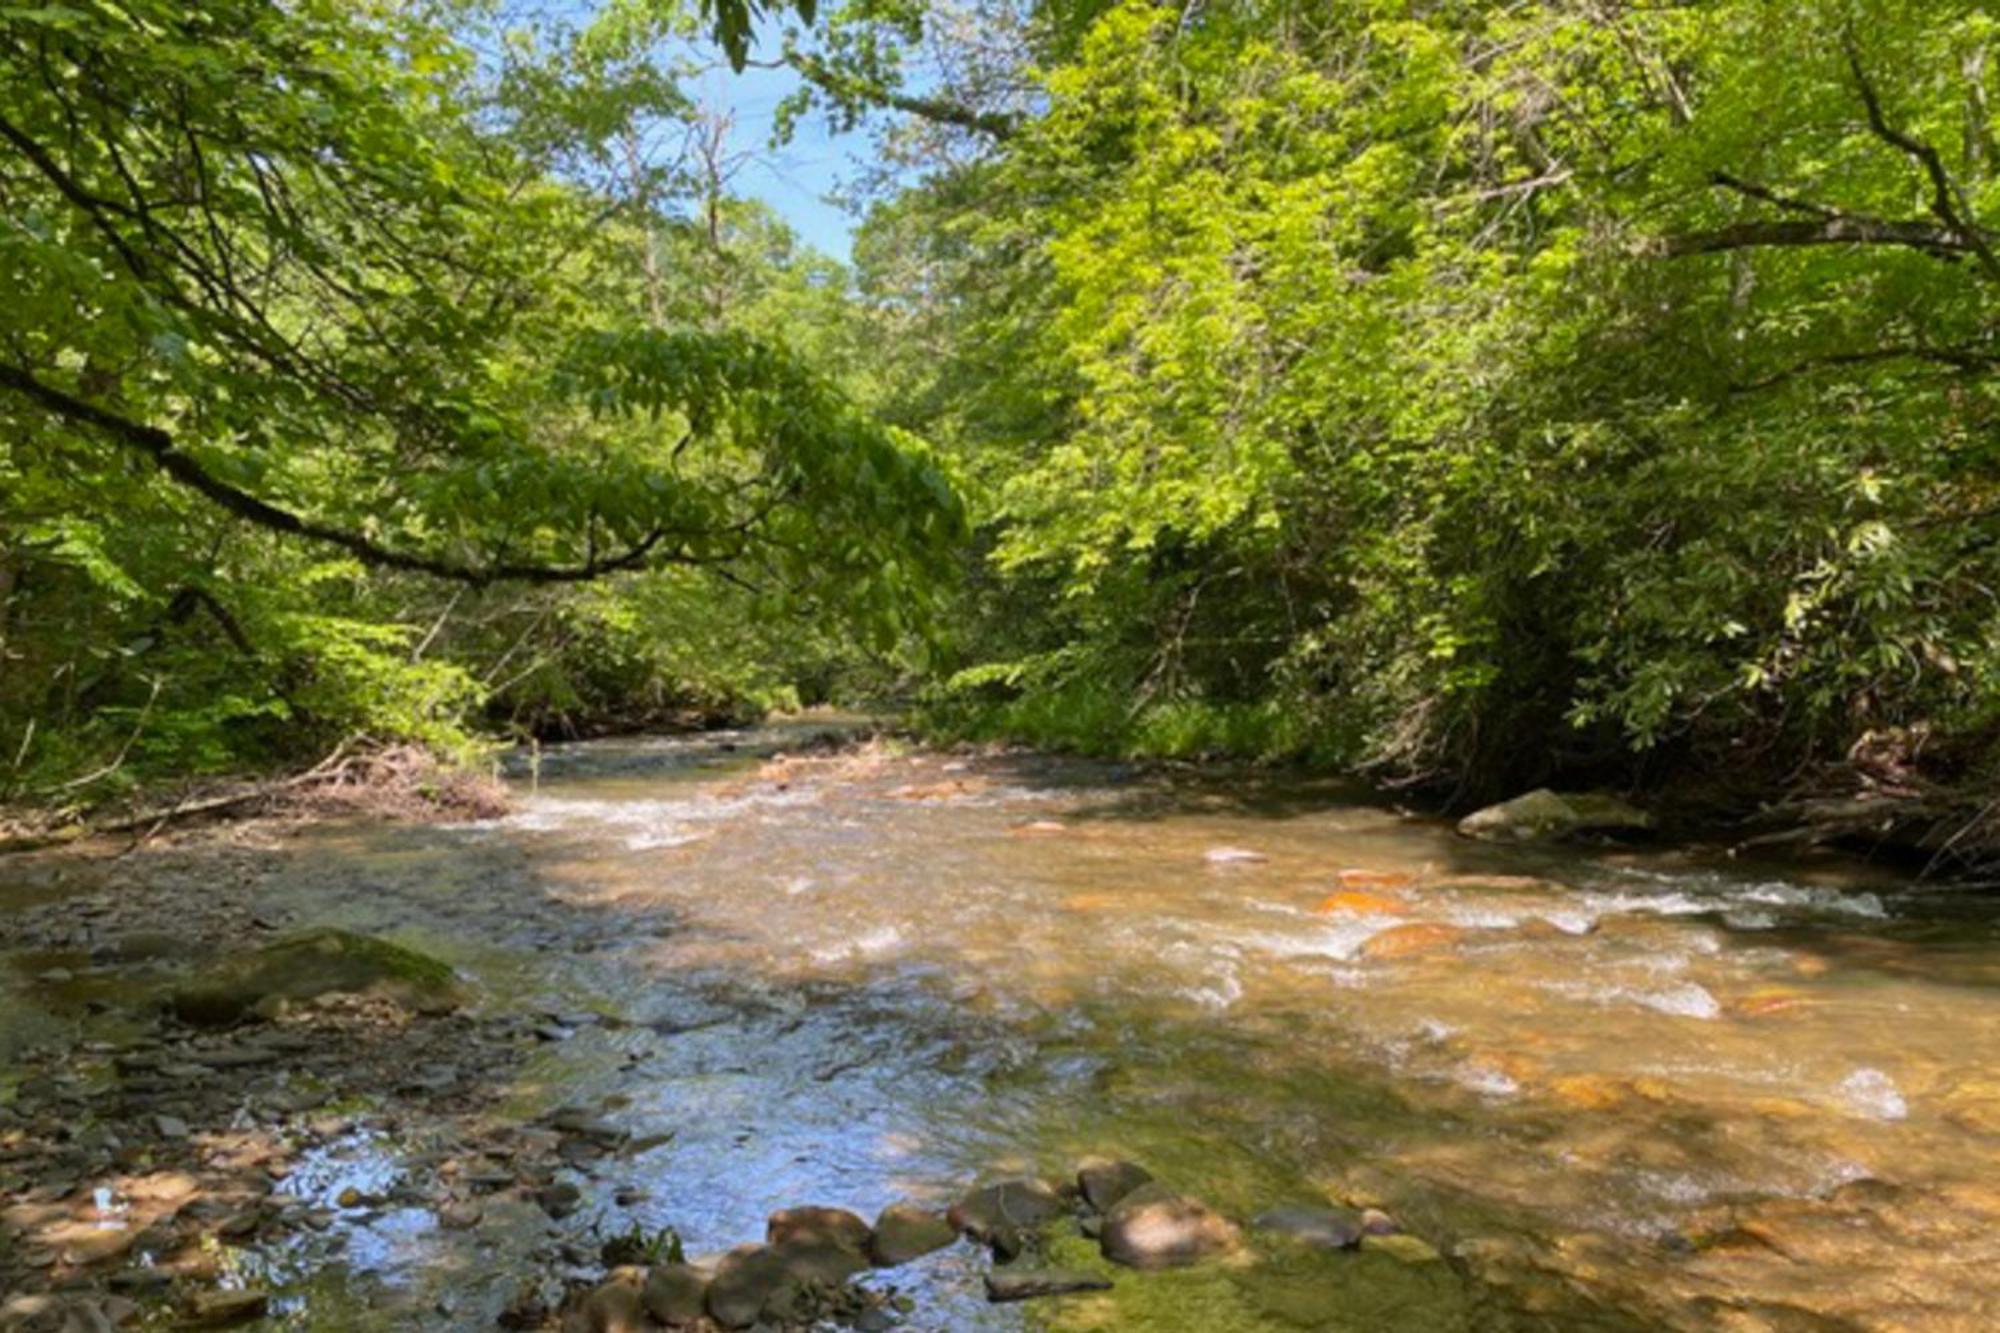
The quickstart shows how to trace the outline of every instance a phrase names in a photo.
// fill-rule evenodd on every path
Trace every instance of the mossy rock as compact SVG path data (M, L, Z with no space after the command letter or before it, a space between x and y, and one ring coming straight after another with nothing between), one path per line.
M381 939L332 928L320 928L292 935L245 954L228 957L210 966L169 996L169 1007L181 1020L198 1025L224 1025L265 1010L272 1001L304 1002L335 993L383 995L428 1013L457 1007L464 998L453 969L439 960Z
M1294 1329L1306 1333L1473 1333L1492 1324L1481 1320L1476 1292L1449 1263L1424 1244L1375 1248L1370 1240L1359 1251L1318 1249L1279 1238L1250 1254L1203 1266L1125 1275L1113 1290L1058 1298L1028 1308L1029 1325L1055 1333L1118 1333L1130 1329L1158 1330L1162 1333L1266 1333ZM1111 1276L1118 1271L1078 1237L1058 1236L1049 1247L1048 1262Z
M1599 793L1558 793L1545 789L1538 789L1467 815L1456 827L1463 836L1490 841L1528 841L1557 840L1585 833L1637 833L1653 828L1652 816L1610 795Z

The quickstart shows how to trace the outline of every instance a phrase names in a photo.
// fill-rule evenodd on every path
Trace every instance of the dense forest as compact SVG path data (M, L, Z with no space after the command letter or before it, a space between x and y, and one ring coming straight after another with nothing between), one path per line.
M900 708L936 733L1155 757L1225 755L1354 769L1462 804L1557 779L1688 791L1731 811L1794 794L1896 796L1967 827L2000 765L2000 335L2000 19L1984 4L1874 0L1380 0L1334 5L1287 0L623 1L521 8L501 0L28 0L0 9L0 801L83 812L170 780L305 768L345 745L420 745L448 763L479 764L494 742L666 725L826 701ZM766 207L733 194L696 71L786 62L802 80L779 131L827 116L872 160L851 267L811 251Z

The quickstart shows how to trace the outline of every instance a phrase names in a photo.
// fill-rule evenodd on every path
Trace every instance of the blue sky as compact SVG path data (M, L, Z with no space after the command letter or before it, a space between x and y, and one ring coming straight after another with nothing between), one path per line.
M734 112L734 149L755 154L732 181L734 192L763 201L774 209L811 245L846 262L850 255L852 231L859 220L824 199L844 180L857 176L860 157L869 148L867 136L860 132L837 136L828 134L822 114L814 113L801 120L791 141L777 150L768 146L777 105L800 85L798 76L789 69L748 68L736 75L724 65L695 81L686 91L708 104ZM773 58L779 49L778 41L767 36L751 58Z

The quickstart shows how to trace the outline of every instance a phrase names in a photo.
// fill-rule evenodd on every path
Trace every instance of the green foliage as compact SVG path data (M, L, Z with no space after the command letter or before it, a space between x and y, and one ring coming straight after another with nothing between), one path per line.
M1934 760L1971 764L1994 736L1996 396L1994 217L2000 210L1995 22L1982 6L1740 0L1698 7L1236 3L1189 10L1138 3L1034 7L1027 28L1046 34L1016 73L1038 85L1041 111L967 166L952 165L876 213L857 251L886 327L920 340L891 413L958 452L976 481L986 569L972 583L962 661L1058 664L1013 680L1012 718L1027 732L1127 749L1146 709L1278 707L1321 753L1498 789L1578 768L1632 773L1646 754L1787 770L1892 729L1940 738Z
M1583 769L1595 778L1734 767L1786 774L1889 737L1948 777L1978 773L2000 735L2000 434L1998 22L1980 4L1749 0L1690 5L1088 0L850 0L825 12L776 0L620 0L504 28L485 4L122 2L0 7L0 752L9 793L87 792L139 773L293 761L357 733L454 747L473 724L562 733L919 686L939 727L1112 753L1313 758L1497 790ZM779 129L817 102L841 125L873 117L880 168L852 276L725 189L683 85L704 32L738 65L793 15L781 52L807 80Z
M678 84L693 23L680 6L621 0L595 12L502 28L485 5L130 3L0 7L0 547L0 795L89 795L143 777L300 761L357 735L464 753L482 710L562 712L502 695L557 676L594 678L564 654L585 643L627 656L565 699L614 715L613 681L722 708L785 696L794 682L740 665L773 624L815 617L814 641L843 661L910 652L934 626L935 582L965 529L959 497L926 445L872 418L810 358L838 372L845 278L767 221L671 170L670 146L697 114ZM672 633L604 611L617 598L703 631ZM685 215L698 205L741 222L693 232ZM760 6L710 6L725 36ZM563 591L616 577L617 592Z

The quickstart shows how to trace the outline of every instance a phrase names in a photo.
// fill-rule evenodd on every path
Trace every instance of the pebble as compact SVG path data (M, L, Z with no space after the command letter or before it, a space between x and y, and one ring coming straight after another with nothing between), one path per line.
M538 1204L552 1219L561 1220L576 1212L582 1203L581 1190L574 1184L567 1182L557 1182L536 1191L535 1197Z
M437 1212L439 1225L448 1230L468 1230L478 1225L483 1217L483 1209L476 1203L468 1201L456 1201L445 1204Z

